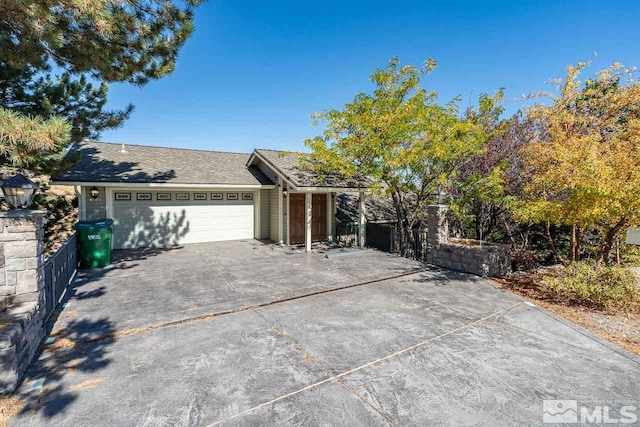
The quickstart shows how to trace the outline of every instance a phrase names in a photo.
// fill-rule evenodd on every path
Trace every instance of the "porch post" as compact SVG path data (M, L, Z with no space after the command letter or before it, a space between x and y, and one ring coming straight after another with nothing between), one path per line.
M290 201L291 193L288 184L285 184L287 187L288 192L287 193L285 210L284 214L284 218L286 230L286 244L290 246Z
M364 191L360 191L359 196L359 241L358 243L360 247L364 247L366 243L366 215L365 217L366 209L365 204L366 198L366 194Z
M326 222L327 239L330 243L333 242L333 199L334 193L327 193L326 208L326 214L327 224Z
M305 195L305 248L306 252L311 252L312 228L312 192L306 192Z
M278 219L278 243L283 245L283 225L284 221L283 202L283 182L281 177L278 177L278 188L277 193L278 201L277 205Z

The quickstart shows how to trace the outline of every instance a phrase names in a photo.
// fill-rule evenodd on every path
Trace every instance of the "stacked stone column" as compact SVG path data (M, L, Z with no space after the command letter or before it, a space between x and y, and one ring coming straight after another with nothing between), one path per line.
M28 367L44 335L44 320L45 304L43 266L43 237L44 211L32 211L17 210L0 213L0 394L12 392Z

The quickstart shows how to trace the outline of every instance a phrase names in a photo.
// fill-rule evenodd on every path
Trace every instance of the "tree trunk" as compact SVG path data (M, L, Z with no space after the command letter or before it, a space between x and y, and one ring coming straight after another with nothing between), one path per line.
M555 259L563 264L567 264L566 260L563 259L558 252L552 237L550 229L550 223L548 220L545 224L546 234L547 239L550 245L550 247L554 255Z
M569 252L568 256L569 262L573 262L577 260L575 259L576 249L576 225L571 225L570 240Z
M415 259L417 251L415 235L414 236L413 228L415 224L415 217L409 220L409 213L408 213L405 205L402 205L403 213L405 221L404 227L406 228L405 232L405 236L408 237L407 240L408 245L411 252L409 255L413 256ZM406 249L403 255L407 255Z
M626 218L623 218L605 233L596 262L596 268L600 268L599 267L604 261L605 265L610 265L610 260L612 249L619 231L626 226L627 226L627 222Z
M484 218L482 206L481 204L476 202L473 207L474 220L475 236L476 240L483 240L483 220Z
M576 228L576 239L575 250L574 261L580 261L581 257L581 253L582 233L582 228L578 226Z
M404 240L404 230L402 218L402 213L401 202L397 194L394 192L392 195L392 199L395 211L397 224L397 233L394 233L394 246L396 253L401 254L402 250L401 248L401 244Z

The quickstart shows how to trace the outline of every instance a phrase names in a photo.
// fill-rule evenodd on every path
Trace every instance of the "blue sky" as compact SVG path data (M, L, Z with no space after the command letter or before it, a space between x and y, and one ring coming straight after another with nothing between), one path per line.
M640 66L640 48L637 27L640 20L640 1L412 1L364 1L282 2L211 0L196 11L196 32L182 50L174 74L140 88L123 84L112 85L109 106L116 108L131 102L137 107L133 115L120 129L102 133L102 141L245 152L258 148L302 150L304 138L316 135L321 129L310 126L309 115L314 112L341 107L360 91L370 91L372 87L368 77L374 69L385 66L388 59L397 55L403 63L419 65L430 56L438 61L437 69L422 83L428 90L437 90L443 103L460 94L463 108L482 92L491 93L504 86L508 98L515 99L526 93L549 88L543 84L549 78L563 76L565 66L591 57L593 52L598 52L590 71L594 72L618 61L628 66ZM513 113L522 105L512 101L507 109Z

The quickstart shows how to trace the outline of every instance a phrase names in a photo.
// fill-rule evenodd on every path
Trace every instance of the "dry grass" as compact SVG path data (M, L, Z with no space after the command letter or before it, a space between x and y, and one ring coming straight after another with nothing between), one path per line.
M17 415L23 408L24 404L20 399L13 397L0 397L0 427L5 427L10 419Z
M62 196L72 198L76 197L75 196L75 191L73 186L69 186L51 185L48 190L48 193L55 196Z
M636 313L627 314L623 313L612 313L590 309L586 307L565 305L549 300L538 286L540 275L524 275L507 279L494 279L494 283L501 287L509 290L554 313L629 351L640 356L640 314Z

